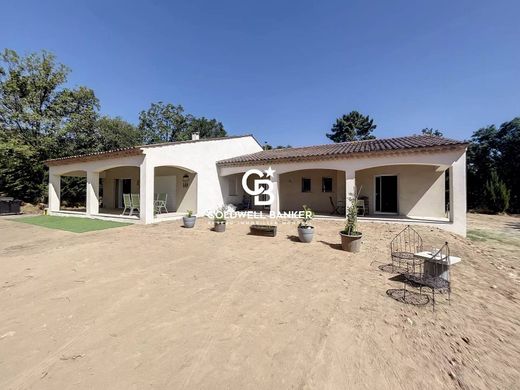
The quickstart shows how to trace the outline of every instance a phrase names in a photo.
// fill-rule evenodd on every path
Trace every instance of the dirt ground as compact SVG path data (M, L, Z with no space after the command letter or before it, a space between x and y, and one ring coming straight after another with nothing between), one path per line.
M453 254L463 258L452 270L453 288L451 307L441 296L434 314L431 306L409 306L387 297L387 289L403 287L401 282L377 267L389 263L389 240L404 226L392 224L361 223L364 235L362 252L354 255L338 250L340 222L315 220L316 238L310 245L297 242L295 225L280 225L277 238L250 236L246 224L233 224L222 234L210 231L207 219L198 220L195 229L183 229L179 221L146 226L140 225L81 234L47 229L0 219L0 389L338 389L491 389L517 389L520 378L520 243L520 218L469 215L469 228L477 233L470 240L432 228L418 227L427 246L437 246L448 240Z

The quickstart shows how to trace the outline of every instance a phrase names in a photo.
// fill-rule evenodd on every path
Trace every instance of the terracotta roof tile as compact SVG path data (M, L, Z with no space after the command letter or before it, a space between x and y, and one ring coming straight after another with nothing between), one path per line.
M391 138L328 144L304 147L268 150L219 161L218 165L236 165L260 162L267 162L285 160L345 157L365 153L373 153L389 151L413 151L426 149L462 147L467 145L467 142L450 139L442 137L425 135L414 135L412 136Z
M242 135L208 138L203 138L196 140L177 141L143 145L100 152L94 152L80 155L76 155L57 158L44 161L45 165L58 165L83 161L90 161L100 159L106 159L132 155L138 155L143 154L143 149L150 148L182 144L197 143L210 141L249 137L254 137L249 134Z

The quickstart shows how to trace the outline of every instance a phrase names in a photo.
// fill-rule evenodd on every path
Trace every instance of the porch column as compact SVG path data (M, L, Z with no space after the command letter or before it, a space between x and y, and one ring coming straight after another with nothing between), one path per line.
M49 171L48 199L48 210L52 212L53 211L60 211L60 204L61 182L61 176L54 174L52 168Z
M453 224L454 230L459 234L466 236L466 214L467 210L466 197L466 153L465 153L456 161L455 161L449 169L450 213L450 220Z
M345 171L345 192L346 196L345 203L345 213L347 213L347 209L349 208L352 203L352 198L356 196L356 192L355 171Z
M86 212L87 215L99 214L99 172L87 171L87 175Z
M279 206L280 206L279 199L279 175L275 172L272 177L270 179L272 183L272 190L273 202L270 207L270 211L274 213L275 213L275 217L279 212L280 211Z
M140 166L140 219L142 223L147 224L152 223L154 218L153 202L154 200L154 176L155 172L153 164L150 162L148 157L145 157L143 161Z

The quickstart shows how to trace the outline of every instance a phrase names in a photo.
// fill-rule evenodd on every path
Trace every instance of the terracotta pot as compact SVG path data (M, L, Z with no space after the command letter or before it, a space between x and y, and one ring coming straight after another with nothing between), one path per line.
M360 233L357 235L349 235L345 234L342 232L340 232L342 249L349 252L356 253L360 251L361 246L362 234Z
M314 234L314 227L310 226L306 227L298 227L298 235L301 242L305 243L309 243L312 241Z
M226 221L215 221L214 224L214 231L217 232L224 232L226 228Z

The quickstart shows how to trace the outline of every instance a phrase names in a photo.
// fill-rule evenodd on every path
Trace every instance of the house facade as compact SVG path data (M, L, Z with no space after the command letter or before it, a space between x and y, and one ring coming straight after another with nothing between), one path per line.
M67 214L97 218L125 218L144 223L151 223L178 217L190 210L201 216L223 204L230 203L276 213L301 210L303 205L308 205L320 215L342 217L355 193L362 202L362 220L404 223L424 223L465 235L466 231L466 143L445 138L424 135L264 151L252 135L148 145L102 153L76 156L46 161L49 168L49 213L57 215ZM241 180L250 169L266 170L270 168L274 171L269 178L271 182L272 202L270 206L257 206L246 192ZM60 187L63 176L86 176L86 208L80 212L68 210L62 206L60 199ZM122 194L133 193L140 195L140 212L138 216L121 216ZM154 215L154 200L157 193L166 193L168 213ZM248 183L254 180L254 175L249 177Z

